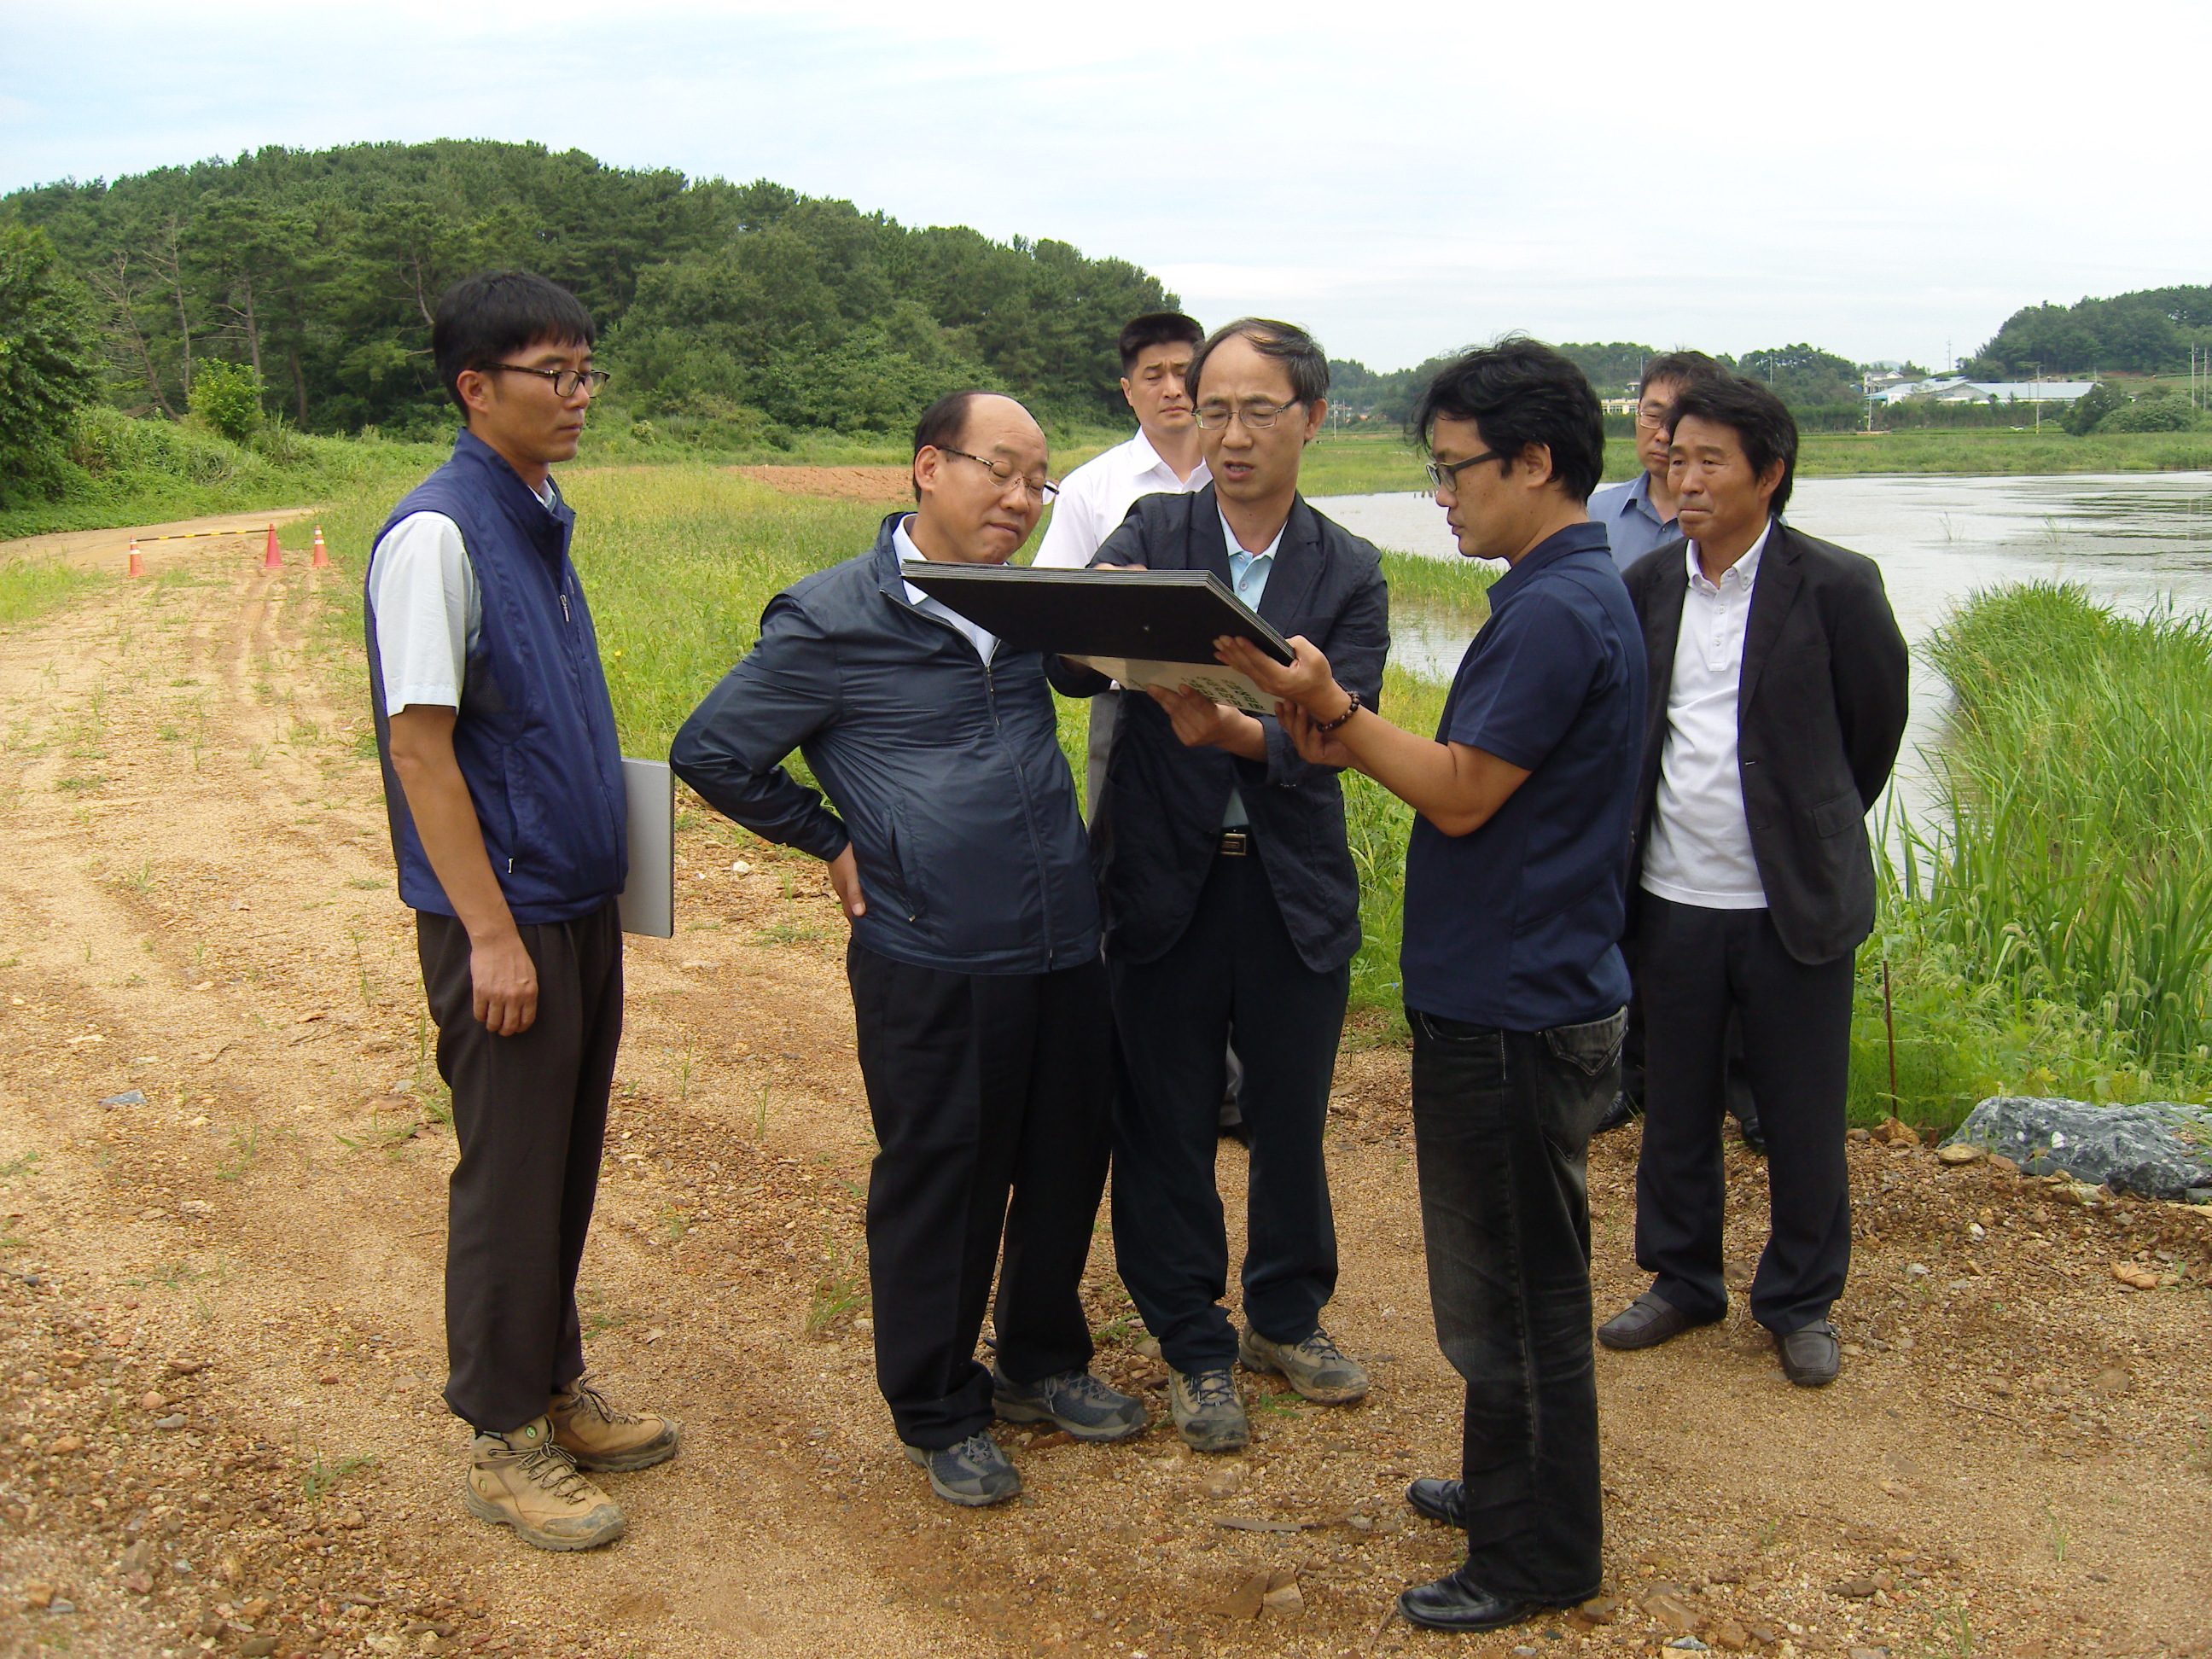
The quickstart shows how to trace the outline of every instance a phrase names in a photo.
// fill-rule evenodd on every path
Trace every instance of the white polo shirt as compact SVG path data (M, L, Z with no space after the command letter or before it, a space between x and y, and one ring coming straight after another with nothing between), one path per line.
M1688 584L1668 691L1667 725L1652 825L1640 879L1644 890L1675 903L1715 909L1767 908L1746 819L1739 763L1739 693L1747 621L1759 567L1771 530L1771 520L1751 550L1713 582L1704 576L1695 541L1686 546Z
M1032 562L1035 568L1085 568L1103 542L1122 523L1134 501L1154 493L1195 493L1212 480L1202 459L1187 480L1179 480L1141 432L1073 471L1062 483L1047 532Z

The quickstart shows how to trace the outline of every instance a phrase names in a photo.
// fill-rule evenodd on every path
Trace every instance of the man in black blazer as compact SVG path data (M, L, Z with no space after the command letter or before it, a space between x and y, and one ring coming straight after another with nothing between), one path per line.
M1281 1373L1310 1401L1345 1404L1366 1393L1364 1370L1335 1347L1319 1322L1337 1279L1336 1243L1322 1149L1324 1122L1358 933L1358 889L1336 768L1306 763L1273 716L1256 717L1193 694L1160 689L1129 698L1091 825L1123 1078L1115 1110L1113 1209L1118 1270L1170 1367L1170 1404L1179 1431L1195 1449L1230 1451L1249 1436L1232 1366ZM1215 332L1191 360L1187 380L1212 483L1195 494L1143 497L1093 560L1097 565L1211 570L1280 632L1322 641L1340 679L1375 705L1389 646L1387 592L1375 548L1319 514L1297 494L1300 456L1323 422L1329 371L1320 346L1293 325L1248 318ZM1241 1100L1250 1154L1242 1339L1224 1310L1228 1250L1214 1169L1226 1041L1232 1031L1245 1068ZM1079 695L1096 684L1061 672L1054 684Z
M1794 419L1768 387L1732 377L1686 385L1674 403L1669 468L1686 538L1651 551L1626 574L1644 632L1650 677L1629 927L1635 984L1646 1016L1646 1109L1638 1181L1637 1256L1655 1283L1597 1334L1609 1348L1645 1348L1723 1315L1724 1184L1720 1141L1725 1032L1735 1011L1769 1147L1771 1231L1750 1291L1753 1316L1771 1332L1790 1382L1820 1387L1838 1375L1840 1347L1826 1315L1847 1277L1850 1237L1844 1118L1856 947L1872 932L1875 895L1866 813L1888 780L1906 720L1908 655L1874 562L1784 525L1798 442Z

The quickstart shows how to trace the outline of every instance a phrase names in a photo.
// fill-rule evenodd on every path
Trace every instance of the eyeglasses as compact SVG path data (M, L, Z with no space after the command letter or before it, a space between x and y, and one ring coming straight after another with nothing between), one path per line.
M595 396L611 379L608 372L597 370L545 369L517 364L498 363L488 366L488 372L518 372L539 377L550 383L556 397L564 400L574 396L580 386Z
M1442 465L1432 460L1425 465L1425 472L1433 491L1445 491L1456 494L1456 476L1465 469L1485 461L1507 459L1499 452L1491 451L1454 463Z
M1226 404L1212 404L1198 406L1193 412L1195 422L1202 430L1224 429L1233 416L1243 423L1248 430L1264 430L1273 427L1284 413L1299 405L1301 399L1272 405L1262 403L1249 404L1233 410Z
M987 470L1003 489L1018 482L1032 501L1042 501L1056 496L1060 486L1048 480L1024 477L1012 470L981 455L948 447L938 446L940 453L975 461Z
M1635 422L1639 426L1653 431L1665 428L1671 406L1663 407L1655 410L1648 406L1639 406L1634 412Z

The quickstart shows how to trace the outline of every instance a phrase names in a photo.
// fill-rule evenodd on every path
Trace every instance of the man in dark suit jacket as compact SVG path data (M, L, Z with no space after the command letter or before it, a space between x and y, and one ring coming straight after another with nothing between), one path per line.
M1170 1405L1185 1441L1201 1451L1233 1450L1249 1435L1232 1366L1282 1373L1309 1400L1344 1404L1365 1394L1365 1372L1334 1346L1318 1321L1338 1275L1322 1134L1358 932L1358 892L1336 768L1305 763L1277 720L1158 687L1149 697L1128 696L1092 829L1104 911L1107 957L1125 1075L1115 1109L1114 1218L1119 1272L1171 1369ZM1246 319L1217 331L1192 359L1187 379L1213 483L1200 493L1142 498L1097 555L1097 564L1212 571L1280 632L1322 641L1344 682L1375 703L1388 649L1387 592L1376 550L1318 514L1297 494L1299 458L1325 418L1328 361L1309 335L1286 324ZM1228 1248L1213 1170L1226 1042L1232 1028L1245 1068L1241 1103L1251 1156L1241 1339L1224 1310ZM1061 690L1087 692L1096 684L1061 672Z
M1637 1255L1654 1285L1597 1334L1613 1349L1645 1348L1723 1315L1724 1187L1720 1141L1724 1038L1734 1010L1770 1151L1771 1231L1751 1289L1752 1315L1774 1334L1784 1374L1800 1386L1822 1386L1838 1375L1840 1347L1826 1314L1846 1280L1850 1239L1844 1117L1856 948L1873 930L1875 885L1865 815L1888 780L1906 720L1908 658L1876 565L1866 557L1798 533L1778 519L1790 493L1798 435L1789 410L1759 382L1735 378L1689 384L1674 402L1669 465L1686 539L1652 550L1626 574L1643 629L1650 680L1638 811L1631 954L1646 1027L1646 1112L1638 1181Z

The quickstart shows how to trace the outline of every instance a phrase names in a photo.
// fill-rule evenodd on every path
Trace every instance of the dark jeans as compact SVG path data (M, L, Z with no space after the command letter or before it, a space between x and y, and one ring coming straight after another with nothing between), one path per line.
M1602 1529L1586 1175L1588 1140L1617 1089L1625 1012L1595 1023L1528 1033L1474 1026L1408 1010L1413 1036L1412 1092L1424 1233L1434 1316L1442 1352L1466 1382L1462 1475L1468 1525L1468 1576L1498 1595L1562 1604L1595 1595L1601 1583Z
M544 1413L550 1395L585 1371L574 1289L594 1201L623 1009L623 948L617 907L611 903L579 921L519 928L538 975L538 1017L526 1033L495 1036L474 1016L468 934L456 918L417 912L418 951L429 1011L439 1029L436 1063L451 1094L459 1157L450 1179L445 1304L450 1373L445 1397L453 1410L480 1431L509 1431Z
M1725 1188L1720 1133L1726 1036L1732 1013L1741 1030L1746 1066L1768 1148L1771 1232L1751 1289L1751 1313L1760 1324L1781 1335L1823 1319L1845 1283L1851 1243L1844 1120L1855 960L1849 953L1831 963L1807 966L1789 955L1765 909L1724 910L1681 905L1644 893L1632 963L1647 1018L1645 1117L1638 1175L1637 1261L1655 1276L1654 1291L1694 1319L1717 1319L1728 1307L1723 1264Z
M1348 994L1348 967L1316 973L1297 954L1257 855L1216 857L1189 924L1174 946L1152 963L1109 962L1115 1020L1124 1064L1115 1112L1114 1225L1119 1273L1170 1364L1186 1374L1233 1365L1237 1338L1220 1301L1226 1290L1228 1242L1214 1171L1231 1024L1244 1070L1239 1100L1249 1153L1243 1307L1247 1322L1270 1340L1295 1343L1312 1334L1335 1286L1339 1259L1322 1146L1329 1087Z
M992 1419L992 1376L975 1353L995 1267L997 1364L1019 1384L1088 1366L1094 1349L1079 1291L1107 1170L1114 1056L1105 973L1098 962L1044 974L972 975L902 963L852 944L847 951L860 1059L879 1150L872 1167L866 1213L877 1376L902 1443L935 1449L957 1445Z

